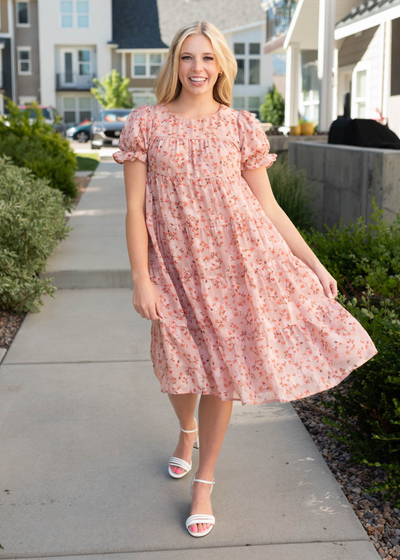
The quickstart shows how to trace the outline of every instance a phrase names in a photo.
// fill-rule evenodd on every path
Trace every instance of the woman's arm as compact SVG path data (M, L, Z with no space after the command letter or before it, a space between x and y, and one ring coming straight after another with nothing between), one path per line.
M242 170L241 174L258 200L265 213L285 240L293 254L301 260L316 273L322 285L327 296L332 297L336 297L337 293L337 284L335 279L331 276L305 241L299 232L286 214L278 204L274 196L266 170L265 165L255 169Z
M126 240L134 285L133 304L137 312L144 318L151 320L155 320L162 316L160 301L150 278L148 267L148 232L145 218L146 214L145 198L147 174L147 165L138 159L132 161L124 161L124 177L127 206L126 221Z
M147 165L137 159L133 161L125 161L123 165L124 169L124 175L126 199L127 203L126 224L126 233L127 245L133 281L142 278L149 278L148 265L148 233L145 218L145 188L147 177Z

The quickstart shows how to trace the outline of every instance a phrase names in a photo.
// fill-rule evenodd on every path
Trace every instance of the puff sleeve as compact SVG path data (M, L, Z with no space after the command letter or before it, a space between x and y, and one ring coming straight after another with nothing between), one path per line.
M277 154L269 154L270 145L266 135L255 116L245 110L241 110L238 117L239 137L240 141L241 159L240 166L241 170L255 169L265 165L267 169L273 164L277 157Z
M113 158L117 163L121 164L125 161L133 161L137 159L147 164L148 130L148 108L145 104L134 109L128 116L126 120L119 139L119 150L113 153Z

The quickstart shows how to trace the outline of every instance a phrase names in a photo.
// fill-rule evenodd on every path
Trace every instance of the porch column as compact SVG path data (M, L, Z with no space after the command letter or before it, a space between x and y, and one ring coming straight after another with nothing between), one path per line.
M123 78L127 77L126 76L126 53L124 52L122 53L121 68L121 73Z
M300 51L299 44L295 43L290 43L286 52L286 74L285 97L285 126L293 126L298 124L299 85L300 61Z
M333 100L333 93L332 88L333 84L332 75L334 51L334 36L335 14L335 0L319 0L319 18L318 41L318 69L319 91L319 120L318 131L327 132L332 122Z

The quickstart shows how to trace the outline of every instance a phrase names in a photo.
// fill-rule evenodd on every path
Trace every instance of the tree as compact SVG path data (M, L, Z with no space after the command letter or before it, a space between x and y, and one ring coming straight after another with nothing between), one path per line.
M260 114L262 122L268 122L278 126L283 124L284 120L285 102L282 96L279 92L274 83L272 87L269 91L265 97L265 101L260 107Z
M92 80L97 87L90 88L93 95L104 109L127 108L133 108L132 96L128 89L129 82L129 78L122 78L118 72L114 69L102 78L101 83L96 77Z

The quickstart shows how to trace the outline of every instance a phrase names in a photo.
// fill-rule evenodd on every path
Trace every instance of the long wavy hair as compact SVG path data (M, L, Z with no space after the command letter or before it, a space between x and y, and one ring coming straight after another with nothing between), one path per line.
M189 35L202 34L206 36L211 42L215 55L222 69L222 75L218 77L213 89L213 97L215 101L230 107L234 79L237 73L237 63L234 55L227 43L224 36L218 28L209 22L203 21L196 21L181 28L175 35L170 46L166 59L160 68L154 86L154 92L158 103L168 103L179 97L182 87L178 74L179 62L179 57L182 44Z

